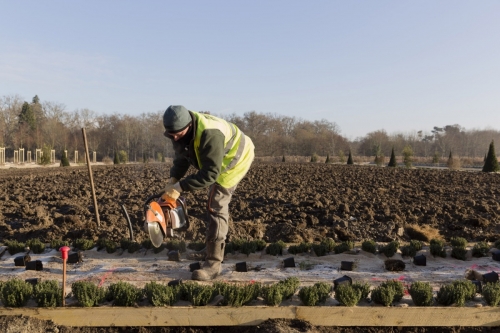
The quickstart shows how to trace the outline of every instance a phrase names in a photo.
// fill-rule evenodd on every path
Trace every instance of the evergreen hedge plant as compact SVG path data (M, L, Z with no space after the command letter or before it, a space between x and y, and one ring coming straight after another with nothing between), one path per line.
M73 283L71 287L73 295L77 300L80 305L84 307L90 307L97 306L105 300L106 296L106 289L98 286L91 282L87 281L78 281Z
M283 300L283 288L277 283L267 286L263 286L261 290L261 295L263 298L266 305L273 306L277 306L281 304Z
M205 285L200 285L194 282L188 282L181 285L179 289L180 291L180 299L191 302L193 306L204 306L208 304L212 299L215 295L215 289L213 286Z
M13 278L3 284L1 290L1 297L3 305L7 307L21 307L26 305L28 301L31 297L33 292L33 288L31 284L23 280L17 278Z
M496 282L492 283L491 282L483 285L482 290L482 295L488 305L493 307L497 306L500 302L500 283Z
M331 238L329 237L324 239L319 243L324 246L327 252L334 252L334 249L336 245L335 241Z
M214 287L217 292L224 297L222 304L223 305L238 307L245 305L254 300L260 294L261 288L261 283L239 284L232 284L221 282L215 282Z
M472 249L472 256L477 257L484 257L488 256L490 248L487 242L479 242L475 244Z
M397 280L387 280L381 284L381 286L388 287L394 290L394 300L395 302L399 302L402 298L404 295L404 286L402 282Z
M409 293L413 301L416 306L431 306L433 303L433 295L432 286L427 282L417 282L412 283L409 289Z
M452 247L460 247L464 248L466 247L468 243L466 239L462 237L452 237L450 240Z
M195 251L200 251L206 247L206 246L205 242L201 241L194 241L196 242L191 242L187 244L187 248L188 248Z
M362 242L362 250L367 252L375 254L377 250L377 246L375 242L376 241L370 240L366 240Z
M60 286L58 281L54 280L47 280L36 284L34 288L33 296L37 303L38 307L54 307L62 305L62 287Z
M430 253L435 257L439 256L445 258L446 256L446 251L444 246L444 242L440 240L436 239L431 239L430 242Z
M350 241L345 241L335 246L334 249L335 254L337 254L344 253L344 252L352 250L354 247L354 242Z
M397 251L399 247L399 242L395 241L393 241L385 245L380 245L378 251L379 249L379 253L383 253L385 256L389 258L393 256Z
M136 287L130 283L122 281L117 282L112 284L108 287L106 299L109 301L113 301L113 305L118 306L134 306L138 302L142 295L142 290Z
M390 306L393 302L395 293L394 289L387 286L380 285L372 290L371 295L372 300L376 303L379 304L386 306Z
M147 250L152 249L150 248L154 248L153 247L152 241L148 238L146 239L145 239L141 242L141 246L145 248Z
M341 305L351 307L356 305L361 300L362 296L362 290L355 288L351 285L347 284L340 284L335 290L335 298Z
M186 252L187 248L186 243L184 240L174 239L166 242L166 247L169 251L176 250L182 253Z
M323 244L312 244L312 249L316 256L320 257L321 256L325 256L328 252L327 247Z
M24 252L26 247L25 243L19 242L16 240L7 240L6 239L5 244L7 247L9 254L13 255L17 253Z
M287 248L286 247L286 245L283 241L279 240L279 241L269 244L266 248L266 253L272 255L282 255L283 253L283 249Z
M465 261L466 259L467 249L463 247L453 247L451 253L451 257L452 257L456 259Z
M311 249L312 245L311 243L303 242L298 245L293 245L288 248L288 253L293 254L305 253L309 251Z
M50 243L50 247L53 249L59 250L60 248L64 246L68 246L70 245L69 241L65 240L57 239L52 239Z
M88 239L80 238L74 241L73 246L78 249L83 251L92 249L95 245L94 241L92 239Z
M328 297L330 293L332 288L330 284L323 282L316 282L313 286L309 287L304 287L299 290L299 297L303 304L307 306L315 306L321 303L324 303Z
M449 284L442 286L437 293L436 299L439 304L446 306L454 304L456 306L464 306L466 301L471 300L475 296L476 292L476 286L469 280L457 280Z
M418 240L410 240L410 242L408 245L402 246L400 249L403 257L414 257L418 251L420 251L422 248L422 242Z
M367 298L370 292L370 285L367 283L356 282L352 284L352 286L353 288L359 290L361 293L361 299L363 299Z
M157 283L154 281L146 284L144 288L144 293L150 304L154 306L172 306L178 299L178 291L176 287L166 285Z
M46 246L39 238L35 238L27 241L26 244L34 254L40 254L44 252Z

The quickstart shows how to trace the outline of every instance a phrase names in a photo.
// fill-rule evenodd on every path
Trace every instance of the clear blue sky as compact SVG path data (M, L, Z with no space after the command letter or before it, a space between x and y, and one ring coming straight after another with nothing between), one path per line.
M182 104L193 110L208 110L216 114L244 113L253 110L262 113L273 113L311 120L325 119L338 123L343 135L351 139L379 129L393 132L429 131L435 126L459 124L467 129L500 128L500 1L423 0L419 1L297 1L293 0L273 1L264 0L242 1L108 1L104 0L68 1L14 1L0 0L0 96L18 94L28 101L36 94L44 101L64 103L67 111L87 108L99 113L141 114L165 109L169 104Z

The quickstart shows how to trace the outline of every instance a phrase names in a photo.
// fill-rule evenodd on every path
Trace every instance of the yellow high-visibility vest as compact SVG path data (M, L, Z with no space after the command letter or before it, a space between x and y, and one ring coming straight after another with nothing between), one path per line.
M254 157L254 145L250 138L244 135L240 129L235 125L217 117L211 115L191 111L196 121L197 126L194 141L194 149L200 169L202 165L199 154L199 149L201 137L204 130L209 129L217 129L221 131L224 136L224 155L221 168L221 173L215 182L226 188L230 188L236 185L245 175L250 167Z

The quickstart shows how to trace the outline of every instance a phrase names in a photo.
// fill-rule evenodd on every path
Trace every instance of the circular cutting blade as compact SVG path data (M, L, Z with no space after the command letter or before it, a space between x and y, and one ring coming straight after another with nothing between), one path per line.
M155 222L156 223L147 223L146 221L150 239L153 245L153 246L157 248L161 246L164 238L164 235L163 235L159 224Z

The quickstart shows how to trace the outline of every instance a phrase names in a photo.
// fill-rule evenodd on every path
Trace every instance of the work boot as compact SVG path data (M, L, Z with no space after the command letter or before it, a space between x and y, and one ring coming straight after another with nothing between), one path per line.
M198 270L193 271L192 276L192 280L204 281L208 281L214 279L220 274L221 270L221 264L224 256L224 252L225 242L207 242L206 251L207 249L207 254L202 268Z
M192 252L194 253L190 253L186 256L188 260L203 261L205 260L207 251L206 252L206 247L202 249L203 250Z

